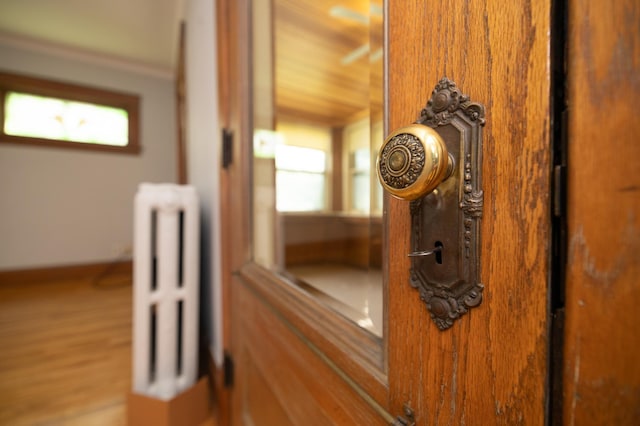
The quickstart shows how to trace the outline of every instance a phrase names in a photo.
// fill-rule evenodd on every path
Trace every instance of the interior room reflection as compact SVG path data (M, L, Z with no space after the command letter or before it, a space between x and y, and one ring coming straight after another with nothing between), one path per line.
M383 332L382 229L383 192L373 171L377 148L383 139L382 108L382 7L367 0L278 0L272 1L254 0L254 227L253 231L254 259L259 263L283 275L348 319L381 337Z

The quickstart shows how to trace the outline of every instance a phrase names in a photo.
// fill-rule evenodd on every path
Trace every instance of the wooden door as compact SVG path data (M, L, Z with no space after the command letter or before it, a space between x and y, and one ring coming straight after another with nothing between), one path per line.
M442 75L449 77L473 100L484 103L487 111L486 124L483 130L483 172L484 208L481 223L481 280L485 287L482 304L464 316L445 332L436 328L414 290L408 286L409 268L405 253L409 252L408 204L394 199L390 204L390 257L389 320L393 325L389 334L389 366L403 366L389 369L390 411L398 414L406 404L413 409L418 424L544 424L550 325L548 312L551 223L551 70L548 58L550 46L550 1L526 1L446 2L405 1L389 3L389 122L392 129L412 122Z
M384 238L386 320L385 337L381 341L339 317L304 292L251 261L249 199L250 93L247 89L250 66L248 51L249 9L245 1L219 1L221 84L224 125L235 133L233 163L224 173L225 332L225 346L236 366L232 388L218 395L231 397L228 405L220 398L223 423L256 425L341 424L373 425L414 420L416 424L526 424L565 423L631 424L638 419L640 379L634 308L640 300L634 280L638 269L638 169L631 160L638 149L632 138L640 133L631 100L638 91L638 9L631 0L595 8L587 1L553 2L546 0L440 2L409 0L387 3L386 10L388 131L415 121L440 78L447 75L473 100L486 105L483 158L484 209L481 224L481 280L485 287L483 303L443 332L435 326L417 292L409 284L410 219L408 202L387 199ZM612 132L611 149L601 154L601 132ZM564 253L568 254L566 299L564 285ZM564 123L569 123L566 145L561 142ZM567 194L560 179L568 166ZM603 169L611 179L596 178Z

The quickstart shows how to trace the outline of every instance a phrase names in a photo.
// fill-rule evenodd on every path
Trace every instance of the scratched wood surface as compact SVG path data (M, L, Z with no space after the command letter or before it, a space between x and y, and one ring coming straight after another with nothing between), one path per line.
M638 117L637 100L640 96L640 4L633 0L626 0L607 3L584 0L569 1L569 177L568 256L564 384L565 424L621 425L640 424L640 331L638 327L640 296L640 168L637 163L640 156L640 121Z
M481 228L481 280L485 284L484 301L446 331L438 331L416 291L409 286L409 203L392 200L390 206L389 385L392 414L400 414L406 402L415 410L417 424L457 425L462 424L544 424L546 367L548 345L547 294L550 192L550 150L549 1L465 2L407 1L389 3L389 108L390 130L408 124L416 119L439 79L446 75L474 100L486 104L487 123L484 129L484 212Z

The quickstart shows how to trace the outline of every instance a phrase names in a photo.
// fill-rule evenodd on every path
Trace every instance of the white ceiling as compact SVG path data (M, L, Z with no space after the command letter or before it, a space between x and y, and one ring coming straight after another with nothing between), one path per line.
M155 69L159 71L173 74L177 56L179 25L183 15L185 0L0 0L0 38L2 42L63 49L122 62L124 61Z

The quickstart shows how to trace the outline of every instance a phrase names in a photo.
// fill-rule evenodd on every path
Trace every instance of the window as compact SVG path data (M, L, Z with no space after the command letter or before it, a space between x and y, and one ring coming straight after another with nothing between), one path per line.
M308 125L296 123L279 123L277 127L278 139L275 146L276 190L276 209L281 212L316 212L329 210L328 204L330 197L330 182L331 176L329 166L331 158L331 129L325 127Z
M376 122L371 128L369 116L348 125L343 130L343 145L344 171L344 202L345 210L353 213L369 215L378 215L382 214L383 191L375 173L372 162L376 157L377 152L371 150L375 142L383 139L381 122Z
M4 142L129 153L138 153L140 149L138 135L139 100L137 96L6 73L0 73L0 141Z
M311 148L285 145L278 145L276 149L275 161L276 167L276 203L278 211L321 211L325 209L327 196L326 191L326 154L323 150Z
M367 213L370 209L370 184L371 180L370 153L370 149L367 147L357 149L351 152L350 159L351 189L351 208L356 211Z

